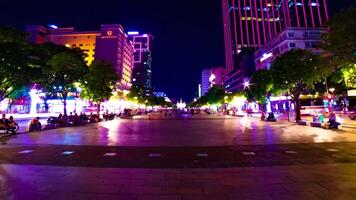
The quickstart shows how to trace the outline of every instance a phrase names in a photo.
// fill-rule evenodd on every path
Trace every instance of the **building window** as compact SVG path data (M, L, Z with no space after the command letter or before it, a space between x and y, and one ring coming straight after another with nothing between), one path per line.
M83 44L79 44L79 46L83 46Z
M290 47L294 48L295 47L296 47L295 43L290 43Z
M73 39L76 39L78 37L74 36Z
M294 38L294 33L293 32L289 32L288 34L288 38Z

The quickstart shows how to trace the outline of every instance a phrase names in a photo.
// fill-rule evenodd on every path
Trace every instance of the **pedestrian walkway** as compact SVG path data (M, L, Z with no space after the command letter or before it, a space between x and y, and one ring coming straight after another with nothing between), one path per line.
M327 164L325 165L309 165L266 167L217 169L129 169L107 168L93 168L26 165L0 165L0 199L25 200L61 200L65 199L76 200L109 200L113 199L126 200L234 200L328 200L356 200L356 164Z

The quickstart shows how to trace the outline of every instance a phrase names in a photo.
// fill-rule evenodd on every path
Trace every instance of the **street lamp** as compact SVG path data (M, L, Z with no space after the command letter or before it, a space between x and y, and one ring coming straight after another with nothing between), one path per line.
M244 81L244 85L243 83L245 89L248 88L249 88L250 84L250 82L248 81Z

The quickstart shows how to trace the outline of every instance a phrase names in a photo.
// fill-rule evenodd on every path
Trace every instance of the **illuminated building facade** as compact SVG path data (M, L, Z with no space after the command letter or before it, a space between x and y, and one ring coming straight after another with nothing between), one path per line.
M215 85L219 86L223 86L226 78L225 70L226 71L224 67L215 67L213 68L205 69L202 71L201 80L201 96L203 96L208 92L211 87Z
M133 44L128 40L128 36L126 35L122 26L117 24L113 24L111 25L101 25L101 31L76 31L73 27L67 28L60 28L54 27L47 28L43 26L27 26L26 31L28 34L28 38L31 43L38 44L50 42L72 48L79 48L86 54L85 61L89 65L95 60L103 60L111 63L114 67L115 71L119 77L120 80L118 89L123 90L129 90L131 86L133 63Z
M129 37L133 44L134 48L134 59L133 78L132 80L133 84L144 86L146 89L150 89L153 86L151 85L152 79L152 44L153 36L149 34L139 34L139 32L134 31L132 32L128 32Z
M233 78L241 83L246 75L241 66L238 66L238 61L237 56L244 48L256 50L261 47L287 29L292 28L310 28L314 29L321 28L324 23L329 20L326 0L222 0L223 18L225 45L225 53L226 67L229 78L232 76L239 76Z
M86 54L85 61L89 66L94 60L96 40L96 36L100 35L100 32L91 31L93 32L76 31L73 27L65 28L48 28L48 29L43 26L26 26L26 32L30 34L29 39L32 43L39 44L47 42L51 42L58 45L62 45L71 48L79 48Z
M101 34L96 37L96 49L95 60L104 60L112 63L116 72L120 77L121 81L120 82L120 89L125 90L129 90L131 87L132 74L133 64L133 45L128 39L127 35L126 35L122 26L117 24L112 25L101 25Z
M316 54L320 54L323 52L320 48L321 38L322 34L326 33L328 29L318 28L313 29L309 28L287 28L273 39L262 47L256 51L255 56L256 69L258 70L265 69L269 70L271 65L276 58L286 52L293 49L302 49L309 50Z

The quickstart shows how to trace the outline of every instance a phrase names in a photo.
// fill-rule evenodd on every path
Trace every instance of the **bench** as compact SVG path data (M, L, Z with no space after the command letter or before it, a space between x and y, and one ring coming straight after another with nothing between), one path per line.
M298 125L307 126L307 122L303 120L299 120L301 121L298 121Z
M320 122L311 122L310 126L311 125L313 127L317 127L321 128L322 127L322 123Z

